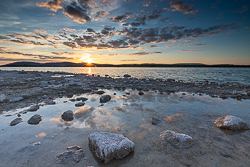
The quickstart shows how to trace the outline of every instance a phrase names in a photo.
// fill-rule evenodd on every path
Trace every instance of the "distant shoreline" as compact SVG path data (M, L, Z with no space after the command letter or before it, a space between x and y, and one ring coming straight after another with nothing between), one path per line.
M241 65L225 64L221 64L209 65L197 63L188 63L170 64L122 64L118 65L110 64L98 64L92 63L94 64L89 65L86 63L75 63L67 62L49 63L44 63L24 62L14 62L16 63L12 63L0 66L1 67L220 67L224 68L226 67L230 68L233 67L246 68L250 68L250 65Z

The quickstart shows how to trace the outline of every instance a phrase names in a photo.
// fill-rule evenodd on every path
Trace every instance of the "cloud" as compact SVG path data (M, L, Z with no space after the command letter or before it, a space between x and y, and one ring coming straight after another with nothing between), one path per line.
M148 1L148 3L143 5L144 7L148 7L154 3L150 1Z
M203 50L178 50L181 52L201 52Z
M89 12L88 12L90 9L89 5L86 3L81 3L81 5L79 5L75 2L72 2L71 4L63 8L63 13L71 18L73 18L75 22L80 23L78 24L83 24L85 22L90 22L91 20L90 15L89 17Z
M109 17L109 20L113 20L113 22L122 22L126 20L132 18L129 16L135 14L132 12L128 12L124 14L116 17Z
M187 4L186 3L184 6L182 1L171 1L170 4L171 8L175 8L171 10L174 11L180 11L184 14L195 14L199 13L199 10L190 9L194 6L193 5Z
M243 27L246 29L250 29L250 27Z
M106 17L104 16L112 14L108 11L98 11L95 16L94 19L96 21L100 20L99 19L99 17Z
M249 7L247 6L243 6L242 8L234 11L234 13L244 13L248 11L249 11Z
M39 4L38 2L36 5L36 6L41 7L45 7L50 9L51 11L56 12L57 12L58 9L62 9L62 6L60 6L60 3L63 3L63 0L51 0L47 2L43 2Z
M67 28L63 28L64 31L70 32L74 32L75 34L76 30L76 29Z
M124 62L129 61L139 61L135 59L130 59L126 60L119 60Z
M123 53L119 54L120 53L116 54L107 54L110 56L123 55L124 55L127 56L125 55L130 56L134 55L139 56L143 56L151 54L162 54L162 52L135 52L136 53L121 54Z

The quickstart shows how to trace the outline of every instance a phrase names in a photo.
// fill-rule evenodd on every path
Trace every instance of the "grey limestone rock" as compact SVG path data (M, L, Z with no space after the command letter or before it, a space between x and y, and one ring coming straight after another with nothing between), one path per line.
M74 116L73 111L69 110L67 111L65 111L61 116L62 119L66 121L70 121L74 119Z
M83 158L85 155L83 151L80 146L71 146L66 149L68 150L64 152L57 155L56 158L56 162L60 164L70 164L74 163L75 164L79 162L80 162L81 158Z
M185 134L174 132L176 131L167 130L163 132L161 132L160 136L163 140L164 141L168 142L169 143L173 146L177 148L180 148L185 149L189 148L193 145L193 141L192 137Z
M89 146L91 150L97 158L100 161L105 163L105 164L109 163L112 159L122 159L128 155L129 155L130 152L134 151L134 143L127 138L120 134L111 133L107 132L92 132L88 137L89 142Z
M29 123L27 124L39 124L39 123L42 119L41 120L42 116L40 115L36 114L30 118L27 122Z
M111 98L111 96L109 95L103 95L105 96L101 96L100 101L101 103L105 103L109 101Z
M10 124L10 126L14 126L24 121L23 120L22 118L17 118L13 120Z
M30 107L27 111L37 111L39 109L39 105L34 105Z
M235 130L245 130L249 129L249 128L246 122L240 118L235 116L227 115L222 117L221 117L214 121L214 122L217 126L218 127L224 129L233 130L237 131Z

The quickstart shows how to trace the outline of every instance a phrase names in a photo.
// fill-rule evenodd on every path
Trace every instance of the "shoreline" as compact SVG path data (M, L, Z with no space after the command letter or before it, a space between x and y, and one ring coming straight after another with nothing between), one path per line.
M46 71L48 72L28 71L4 71L0 70L0 105L1 109L0 113L7 111L25 107L43 102L47 103L58 97L67 97L69 98L76 94L96 92L99 89L105 89L124 90L128 89L146 92L147 91L155 91L161 94L168 94L177 92L181 92L183 96L187 93L199 94L201 97L203 93L214 98L219 98L224 99L231 98L239 100L245 99L250 99L250 85L246 85L229 83L219 83L206 81L194 82L189 82L177 81L173 79L169 79L165 80L161 79L140 79L129 77L109 77L108 75L105 77L100 77L99 75L77 74L62 72L54 72ZM16 99L12 98L20 98L20 100ZM10 103L11 98L13 102Z

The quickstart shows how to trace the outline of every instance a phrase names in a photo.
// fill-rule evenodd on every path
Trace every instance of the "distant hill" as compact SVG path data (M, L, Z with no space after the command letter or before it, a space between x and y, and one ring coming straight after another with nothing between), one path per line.
M200 63L186 63L168 64L147 64L149 63L141 64L122 64L118 65L110 64L100 64L92 63L92 65L90 66L97 67L250 67L250 65L242 65L224 64L208 65ZM44 63L26 62L14 62L16 63L12 63L1 66L2 67L86 67L87 65L87 63L78 63L66 62L48 63Z

